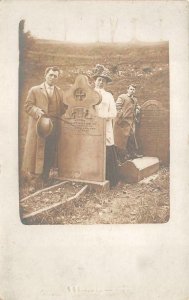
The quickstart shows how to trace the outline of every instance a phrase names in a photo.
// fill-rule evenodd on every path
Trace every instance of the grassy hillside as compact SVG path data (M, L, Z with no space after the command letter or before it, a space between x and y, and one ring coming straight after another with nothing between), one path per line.
M154 43L129 43L125 44L121 43L117 44L104 43L82 44L64 43L45 40L36 40L32 47L25 51L24 55L21 59L20 66L20 93L19 97L20 123L20 158L21 160L25 141L27 126L27 116L23 110L23 105L29 89L32 85L37 85L43 82L44 71L47 66L58 65L63 71L62 76L59 82L59 86L64 90L74 83L77 74L84 74L98 63L103 64L112 71L113 81L108 88L113 94L115 99L122 93L126 92L127 86L131 83L135 83L137 87L136 95L140 104L147 100L157 100L161 102L163 106L169 109L169 51L168 42Z

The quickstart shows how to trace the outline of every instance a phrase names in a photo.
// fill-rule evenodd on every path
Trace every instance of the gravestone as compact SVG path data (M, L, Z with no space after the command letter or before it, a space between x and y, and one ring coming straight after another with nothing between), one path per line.
M149 100L144 103L141 108L141 121L139 127L137 131L137 138L139 142L140 152L145 156L155 157L159 158L160 162L167 164L169 163L169 112L163 108L162 104L158 101L154 100Z
M58 162L59 176L60 178L78 181L93 182L105 182L105 163L106 159L105 132L105 120L96 116L93 106L101 102L101 96L89 85L87 77L83 75L79 75L76 79L74 85L64 94L64 102L68 107L66 114L62 117L61 128L61 132L58 153Z

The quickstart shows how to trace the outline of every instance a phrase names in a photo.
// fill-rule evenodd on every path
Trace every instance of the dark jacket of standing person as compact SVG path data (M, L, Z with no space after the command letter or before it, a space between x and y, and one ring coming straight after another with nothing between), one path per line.
M57 75L57 79L59 75L58 69L53 67L46 70L46 81L40 85L32 87L29 92L24 107L26 112L29 116L28 123L28 129L26 139L22 168L23 172L28 172L36 174L42 174L44 171L45 165L45 153L49 152L47 148L48 140L51 142L49 144L51 148L50 151L53 154L49 156L55 155L55 148L53 144L57 142L59 125L58 127L58 121L56 118L52 118L53 128L51 135L47 138L42 137L37 134L36 125L38 120L44 115L48 114L52 115L56 117L60 117L65 111L65 105L63 102L63 94L59 87L52 83L57 82L51 78L48 80L47 76L49 77L53 77L53 73ZM48 90L49 86L53 87L52 95L49 95ZM47 156L46 161L47 163L48 158ZM51 162L53 159L51 156ZM48 166L49 168L53 166ZM47 173L50 171L48 169ZM50 83L50 85L47 84Z
M137 98L132 94L126 93L128 94L123 94L119 96L116 102L117 113L117 117L115 121L114 128L114 135L115 145L120 149L122 149L126 151L129 138L130 137L132 136L135 144L135 150L138 150L138 147L135 134L136 129L136 125L139 121L140 111L140 106L138 105ZM128 90L131 89L132 85L130 86L129 86Z

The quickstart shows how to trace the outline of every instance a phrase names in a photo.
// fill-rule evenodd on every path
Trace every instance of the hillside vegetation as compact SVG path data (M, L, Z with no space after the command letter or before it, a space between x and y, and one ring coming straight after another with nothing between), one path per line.
M23 106L28 90L33 86L42 83L44 79L44 71L47 66L58 65L62 70L62 75L58 84L64 91L74 83L77 74L84 74L98 63L103 64L111 70L113 78L113 82L108 87L116 100L119 94L125 93L129 84L134 82L137 86L136 94L139 104L143 103L147 100L157 100L161 102L165 108L169 109L169 47L168 42L150 43L116 43L112 44L108 43L78 44L57 42L46 40L35 40L33 44L26 50L21 58L19 71L20 73L20 91L19 95L20 127L19 133L20 139L20 160L21 162L27 127L27 116L24 111Z

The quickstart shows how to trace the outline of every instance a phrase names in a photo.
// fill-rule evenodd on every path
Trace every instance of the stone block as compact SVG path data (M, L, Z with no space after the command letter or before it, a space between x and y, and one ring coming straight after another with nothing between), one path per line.
M145 178L155 173L159 170L159 159L155 157L141 157L143 158L138 158L133 160L129 160L127 161L119 167L119 172L122 179L126 180L126 182L131 183L136 183Z
M106 180L102 182L95 182L95 181L87 183L89 184L89 189L90 191L101 192L105 192L109 190L110 188L110 186L109 181Z

